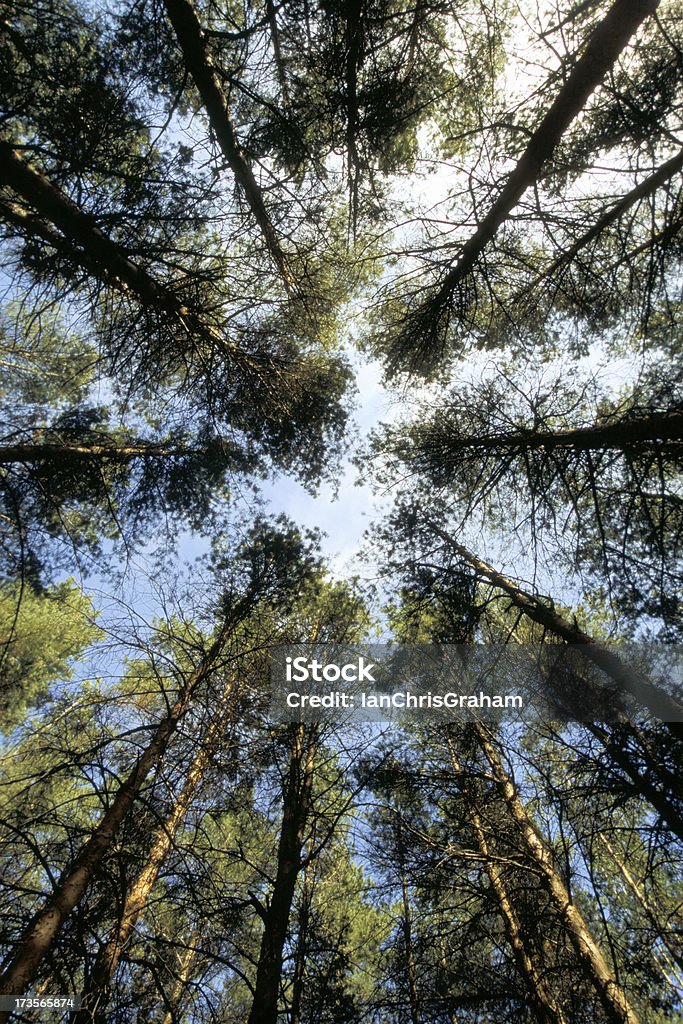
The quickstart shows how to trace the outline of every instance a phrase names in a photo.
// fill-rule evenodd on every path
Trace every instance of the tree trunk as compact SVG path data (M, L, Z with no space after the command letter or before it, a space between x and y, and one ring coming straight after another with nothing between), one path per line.
M260 229L269 252L288 291L292 288L292 282L278 236L267 212L260 189L239 144L219 75L206 45L203 31L193 4L188 0L164 0L166 10L181 49L186 66L193 78L224 156L244 194L253 215Z
M23 218L13 217L15 223L21 222L25 230L35 233L44 238L51 233L50 224L54 224L66 237L84 249L84 256L77 257L85 269L122 291L132 294L142 303L170 316L190 337L199 336L211 346L225 351L234 362L246 370L262 370L250 357L237 346L229 342L211 325L203 322L197 314L186 306L176 294L132 261L118 244L110 239L94 222L93 218L84 212L42 174L27 164L19 152L8 143L0 141L0 183L10 187L49 223L44 225L26 211ZM60 241L57 235L53 244L59 245Z
M581 56L577 60L555 99L531 137L525 151L510 174L500 195L482 221L474 234L464 245L457 263L447 274L435 297L427 303L431 307L440 308L445 304L456 287L473 269L479 256L527 189L537 182L542 167L552 156L565 131L583 108L589 97L615 63L624 48L646 17L656 10L659 0L616 0L605 17L594 29Z
M465 451L523 451L567 449L578 452L590 450L628 450L635 447L669 441L683 441L683 411L653 413L647 416L619 419L589 426L553 431L526 430L492 435L444 437L437 445L447 459L449 453Z
M396 833L395 846L397 855L401 889L401 895L403 911L401 925L405 948L406 964L410 1009L410 1016L412 1024L421 1024L420 998L417 982L417 968L414 950L413 936L412 917L406 872L405 855L405 848L401 828L401 819L399 814L396 820Z
M639 201L655 193L658 188L679 173L683 167L683 148L676 155L666 162L652 174L631 190L600 217L591 228L582 235L551 264L513 297L512 304L519 302L542 282L553 278L555 274L571 263L574 258L603 232Z
M187 679L178 698L166 716L158 725L152 739L139 758L133 770L119 789L113 802L82 849L62 875L55 890L36 915L20 940L15 954L0 977L0 993L15 995L21 994L34 978L42 961L50 950L64 922L83 896L96 870L101 864L117 838L119 831L147 777L160 761L178 724L190 705L194 692L211 671L220 655L232 625L226 621L199 667ZM0 1022L7 1020L8 1012L0 1012Z
M272 0L266 0L266 11L270 33L274 59L278 79L282 93L283 102L285 107L289 106L290 100L285 68L280 43L280 36L277 21L277 13Z
M677 738L683 738L683 706L669 695L629 668L617 655L598 644L595 640L538 598L521 589L516 583L496 570L456 541L432 520L427 523L438 536L473 568L477 574L489 581L508 596L514 605L528 617L570 645L581 646L584 655L620 685L640 703L665 722L668 729Z
M568 890L554 866L552 857L528 816L514 784L504 768L483 727L478 723L474 723L473 728L477 737L477 741L490 766L499 791L509 811L511 817L517 826L527 854L543 879L548 893L567 932L587 979L595 989L610 1024L638 1024L638 1018L591 935L581 914L571 900Z
M125 901L118 925L111 932L107 941L98 954L86 982L81 1010L73 1017L73 1024L89 1024L103 1019L110 984L123 952L130 941L138 921L145 909L161 868L172 849L177 835L212 756L221 740L229 713L229 705L234 689L234 681L232 677L224 690L205 735L188 771L182 788L169 815L156 835L147 862L135 880Z
M358 125L358 70L361 58L363 0L354 0L345 8L345 34L346 60L345 77L347 118L346 131L347 164L352 233L355 238L357 226L359 192L360 162L356 140Z
M247 1024L276 1024L284 948L297 879L302 866L301 857L306 827L311 807L314 761L316 756L318 727L299 724L292 727L292 743L288 775L283 796L283 815L278 848L276 877L268 906L264 914L264 927L261 943L252 1005Z
M44 217L85 249L88 254L101 264L107 274L125 284L143 301L168 311L179 313L181 306L179 300L158 283L144 270L131 261L122 249L105 234L94 222L93 218L85 213L42 174L25 162L19 151L6 142L0 142L0 182L9 186Z
M298 918L298 926L297 945L292 986L292 995L290 1003L289 1024L300 1024L303 992L305 981L305 971L308 952L308 934L310 922L310 914L312 894L312 886L310 882L310 863L307 862L304 871L300 908Z
M36 442L23 444L0 445L0 464L20 464L46 462L56 463L73 460L94 459L124 463L137 458L168 458L200 454L200 450L160 444L147 443L119 444L79 443Z
M66 256L70 262L85 270L89 276L102 277L103 270L83 249L79 248L47 222L16 201L0 196L0 213L3 219L20 229L22 234L39 238L51 245L59 255ZM106 277L108 284L125 292L129 288L117 278Z
M675 964L679 971L683 971L683 955L680 948L675 945L670 936L667 929L660 924L658 915L647 899L641 887L631 873L629 869L603 834L598 832L597 837L607 851L610 857L618 869L627 886L636 898Z
M195 931L190 938L185 954L182 959L170 999L168 1001L169 1005L164 1016L162 1024L179 1024L180 1018L180 1008L187 985L197 958L197 951L194 947L199 935Z
M527 947L524 935L511 898L507 891L502 872L491 854L485 829L475 803L465 782L463 768L457 758L452 740L449 736L447 741L451 763L467 806L467 812L483 861L485 869L498 904L508 942L512 951L517 970L527 990L531 1007L538 1024L566 1024L565 1016L546 986L541 971L534 961Z

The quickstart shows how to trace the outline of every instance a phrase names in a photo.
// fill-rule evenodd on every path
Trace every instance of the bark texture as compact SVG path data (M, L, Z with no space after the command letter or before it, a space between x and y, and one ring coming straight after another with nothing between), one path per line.
M56 463L89 459L125 463L137 458L164 458L181 457L200 454L200 450L160 444L99 444L95 443L77 444L66 442L38 442L0 446L0 464L18 464L46 462Z

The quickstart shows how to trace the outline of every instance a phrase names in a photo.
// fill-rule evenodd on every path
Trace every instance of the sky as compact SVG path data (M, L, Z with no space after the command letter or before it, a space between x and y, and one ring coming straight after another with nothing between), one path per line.
M367 460L367 473L351 462L357 452L350 438L341 466L342 473L334 483L323 483L315 497L294 480L281 476L264 486L263 491L273 513L284 512L300 526L321 529L325 533L321 547L329 565L330 573L337 578L367 574L369 566L358 558L363 541L363 534L374 516L390 496L381 497L374 494L372 464ZM396 399L383 385L381 365L376 361L363 359L355 354L356 384L358 391L353 418L352 432L357 433L361 446L365 441L370 430L380 422L391 422L401 409Z
M316 495L312 495L293 479L280 475L264 483L261 490L271 514L285 513L300 527L319 528L324 534L321 547L332 575L341 578L357 575L364 579L376 575L370 551L363 560L360 555L364 542L364 532L391 502L392 494L376 494L373 485L373 467L369 459L360 467L351 461L365 443L371 429L381 422L392 422L408 407L401 397L383 387L380 364L355 351L352 344L355 326L363 310L350 310L345 346L356 372L357 398L354 413L354 429L350 434L338 481L323 484ZM430 173L410 175L397 183L395 198L400 205L414 206L435 216L446 215L446 203L457 176L455 165L434 164ZM548 69L532 59L533 53L520 50L514 41L527 39L527 33L522 27L507 44L516 52L501 87L511 95L525 95L534 81L545 77ZM524 575L524 552L499 551L494 542L487 555L506 571ZM179 561L188 563L206 550L207 541L195 535L184 534L179 537ZM482 366L482 360L470 356L469 366L456 367L454 371L462 377ZM139 561L141 595L145 591L144 578L150 570L144 552ZM429 127L425 126L420 135L421 150L426 159L429 151ZM489 537L476 537L478 551L486 557ZM94 580L103 594L107 591L107 579ZM542 580L542 588L556 594L551 580ZM410 389L411 403L421 392L414 387ZM401 236L401 228L397 226L397 237ZM141 599L141 609L147 603ZM549 55L544 47L545 60Z

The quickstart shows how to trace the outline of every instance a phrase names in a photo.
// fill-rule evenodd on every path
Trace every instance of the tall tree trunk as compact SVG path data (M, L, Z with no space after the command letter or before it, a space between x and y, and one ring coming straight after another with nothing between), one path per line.
M594 639L535 596L523 590L516 584L456 541L434 521L429 520L428 525L446 544L469 564L479 576L488 580L508 596L514 605L528 617L570 645L581 646L583 654L621 686L640 703L665 722L668 729L677 738L683 738L683 707L678 701L631 669L615 654L597 643Z
M42 961L50 950L65 920L77 905L87 889L94 874L112 847L127 816L146 779L159 763L179 722L188 709L195 691L211 672L220 656L233 624L227 619L198 668L187 679L178 698L157 727L151 741L140 756L132 772L118 790L113 802L101 819L90 838L69 866L64 871L53 892L35 916L19 941L16 951L0 977L0 993L15 995L21 994L34 978ZM8 1012L0 1012L0 1022L7 1020Z
M357 227L360 177L360 162L356 139L358 127L358 73L362 49L362 28L363 0L353 0L345 8L345 36L346 58L345 78L347 118L346 131L347 167L352 233L355 238Z
M505 769L483 726L474 722L473 727L479 745L489 764L498 789L518 830L527 855L543 880L547 891L563 924L587 979L596 991L610 1024L638 1024L638 1018L598 946L592 937L582 916L571 900L568 890L554 866L552 857L526 812L515 786Z
M292 741L288 773L283 795L283 815L278 846L276 875L268 906L263 915L264 924L257 969L253 1000L247 1024L276 1024L284 948L297 879L302 866L301 856L311 805L315 757L317 750L318 725L306 727L302 724L292 726Z
M10 187L47 222L45 226L26 210L22 223L25 230L32 231L44 238L51 233L50 224L55 225L65 236L83 249L85 256L80 261L85 268L118 289L131 294L143 304L170 316L191 337L198 336L214 347L227 353L230 359L245 370L263 371L246 352L228 341L211 325L203 321L196 312L187 307L175 293L130 259L123 248L111 239L94 223L93 218L82 210L40 172L29 165L11 144L0 141L0 183Z
M176 35L186 65L195 83L224 156L246 198L247 202L260 229L269 252L287 289L291 290L292 280L280 242L265 205L259 186L239 144L219 75L207 46L202 28L194 6L189 0L164 0L167 13Z
M144 912L161 868L172 850L177 835L212 756L222 739L226 723L229 718L229 706L234 690L234 679L231 678L224 690L209 726L188 771L182 788L176 799L172 810L155 837L147 862L133 883L124 904L118 924L111 932L105 944L99 951L86 982L81 1010L73 1017L74 1024L88 1024L102 1020L106 1009L109 987L122 955L132 936L139 918Z
M398 866L401 888L402 909L401 927L405 948L406 964L410 1009L410 1016L412 1024L421 1024L421 1018L420 999L417 980L417 967L414 950L412 916L406 871L405 849L401 827L400 814L396 820L396 852L398 856Z
M310 878L311 863L307 862L304 868L302 891L298 919L297 945L292 985L292 995L290 1003L289 1024L300 1024L303 994L305 982L305 971L308 952L308 936L311 912L312 886Z
M44 462L57 463L90 459L123 463L139 458L168 458L201 454L201 450L161 444L145 443L120 444L116 443L74 443L66 442L42 442L8 445L0 445L0 464L20 464Z
M483 864L498 904L508 942L512 951L517 970L527 991L531 1007L538 1024L566 1024L566 1017L545 984L542 972L535 962L530 952L511 897L508 892L501 869L491 854L485 828L464 776L464 770L458 759L450 735L447 740L451 763L460 789L466 802L468 816L483 860Z
M597 836L599 841L606 849L611 859L617 867L624 881L642 908L674 962L679 971L683 971L683 954L680 947L675 946L668 929L660 923L659 916L655 908L651 906L643 891L626 864L618 854L610 842L602 833L598 831Z
M479 256L527 189L535 184L543 166L552 156L565 131L583 108L589 97L615 63L624 48L647 16L656 10L659 0L616 0L605 17L594 29L581 55L577 60L559 92L531 137L523 154L510 174L499 196L474 233L464 245L457 263L448 273L434 298L427 302L429 308L439 309L444 306L457 286L473 269Z
M519 430L514 432L489 435L452 436L444 431L443 437L429 444L430 448L435 447L447 458L450 453L459 453L465 451L524 451L565 449L578 452L590 450L628 450L635 447L669 441L683 441L683 411L675 410L636 417L613 420L589 426L550 431L536 430Z
M197 951L195 947L199 934L195 931L191 936L185 953L180 963L173 990L168 1001L169 1005L164 1015L162 1024L180 1024L180 1009L187 986L197 959Z
M622 721L619 725L619 733L613 736L604 728L592 722L583 723L585 728L603 745L609 757L628 777L637 793L645 799L658 814L669 829L683 841L683 819L679 810L668 794L672 793L676 799L683 800L683 784L678 776L663 765L644 734L632 722ZM643 773L628 752L623 733L624 729L637 743L646 768L666 789L659 789L648 775Z
M683 148L671 158L614 204L585 232L554 261L510 300L512 305L519 302L541 283L546 280L550 280L561 270L572 262L577 255L638 202L654 194L659 187L677 175L683 168Z
M274 59L278 79L282 93L283 102L285 107L289 107L290 100L285 67L280 42L280 35L277 23L277 13L272 0L266 0L266 12L269 26Z
M170 312L179 313L182 305L175 295L157 282L143 269L137 266L117 243L111 240L94 222L92 217L85 213L39 171L31 167L11 144L3 141L0 145L0 183L8 185L50 223L56 225L66 236L81 245L94 260L99 261L107 275L120 281L143 301Z

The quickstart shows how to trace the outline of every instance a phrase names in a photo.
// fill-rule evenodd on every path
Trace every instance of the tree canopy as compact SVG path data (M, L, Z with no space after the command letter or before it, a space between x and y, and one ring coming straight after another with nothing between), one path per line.
M38 1021L46 1011L81 1024L594 1024L683 1023L682 762L683 455L682 334L683 26L675 0L589 0L568 5L482 0L118 0L109 6L76 0L3 0L0 6L0 837L1 1020ZM284 715L273 700L278 651L365 650L378 640L408 659L415 687L436 685L414 652L482 651L531 663L552 715L351 721L343 714ZM349 530L359 521L353 472L377 492L353 574L331 559L323 532L335 501ZM284 513L307 493L319 519L300 523Z

